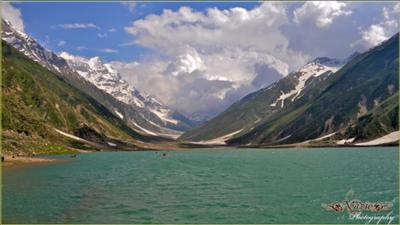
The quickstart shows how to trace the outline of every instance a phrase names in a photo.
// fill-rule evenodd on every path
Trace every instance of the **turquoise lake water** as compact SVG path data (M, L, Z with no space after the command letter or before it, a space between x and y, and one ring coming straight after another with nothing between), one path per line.
M361 201L389 201L394 203L392 215L398 215L399 161L398 148L379 148L267 149L235 149L221 150L211 149L164 152L168 155L164 158L161 152L105 152L82 154L73 159L66 156L56 156L66 158L66 162L41 165L18 166L3 168L2 210L3 222L8 223L362 223L367 222L350 220L347 213L338 213L327 211L321 207L321 203L329 203L344 200L346 194L353 193ZM387 215L383 212L368 215ZM398 216L393 222L398 224Z

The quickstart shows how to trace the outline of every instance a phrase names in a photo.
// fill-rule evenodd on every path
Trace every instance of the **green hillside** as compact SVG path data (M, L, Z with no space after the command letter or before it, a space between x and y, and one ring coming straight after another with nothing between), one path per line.
M302 72L294 72L271 85L247 96L235 103L226 110L200 127L184 133L179 139L183 141L197 141L208 140L234 133L226 143L236 145L266 145L298 143L336 132L335 138L356 138L356 141L368 140L372 138L381 136L397 129L398 114L394 112L398 107L398 66L398 33L389 40L366 52L351 57L343 67L335 73L331 74L324 73L319 76L312 76L306 81L306 85L297 98L290 98L282 102L276 101L280 95L294 89L298 82L298 77L302 76Z
M144 140L148 139L125 125L123 121L111 113L100 103L67 83L63 79L24 56L6 43L2 41L2 130L3 128L2 149L4 154L19 154L24 155L32 153L43 153L73 151L77 149L110 148L117 147L121 149L137 149L137 140ZM83 138L88 141L78 141L59 133L54 129Z
M399 72L398 68L399 62L398 52L399 46L398 34L389 40L378 46L354 58L335 74L320 82L318 86L305 92L303 96L283 109L276 112L263 119L262 124L243 135L230 140L229 144L283 144L296 143L315 138L329 133L347 130L347 135L355 135L355 142L381 136L391 131L398 129L398 104ZM352 131L351 126L356 126Z
M186 141L197 141L210 139L221 136L243 129L250 129L263 118L273 113L275 109L269 105L274 102L278 98L282 91L286 91L292 89L296 86L294 76L287 76L278 82L270 86L271 88L266 88L251 94L247 96L235 103L225 111L212 119L202 126L184 133L179 139Z

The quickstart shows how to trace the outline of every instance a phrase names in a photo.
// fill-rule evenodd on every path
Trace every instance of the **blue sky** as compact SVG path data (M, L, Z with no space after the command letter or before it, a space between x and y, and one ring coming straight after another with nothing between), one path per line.
M151 53L151 50L138 45L126 45L126 43L130 43L135 39L132 35L126 32L124 28L128 26L134 21L142 19L151 14L160 15L164 9L169 9L176 12L182 6L189 7L196 11L204 12L209 8L215 7L221 10L236 7L241 7L249 10L259 5L261 3L253 2L246 3L224 2L169 2L159 3L155 2L137 3L132 11L128 6L121 3L101 2L94 3L82 2L26 2L24 3L13 3L13 6L19 9L22 13L26 32L38 40L47 47L55 51L66 51L73 54L87 57L94 56L99 56L106 61L115 61L113 60L126 61L139 60ZM392 7L393 3L368 3L358 7L353 7L353 11L358 13L353 13L354 32L358 32L356 26L362 27L378 21L383 7ZM98 28L84 29L64 29L58 26L61 24L75 24L73 23L86 24L95 24ZM294 2L287 5L288 11L292 11L297 7L301 6L302 2ZM290 30L293 27L287 26L282 27L283 33L286 29ZM103 49L110 49L118 51L116 52L104 52ZM289 43L296 49L296 43ZM293 15L289 12L288 17L292 19ZM111 29L115 29L115 32L110 32Z
M316 57L330 57L344 59L356 51L363 52L389 38L399 30L400 2L361 2L309 1L307 2L249 2L245 3L225 2L184 2L166 3L154 2L150 3L72 2L32 2L5 4L2 10L4 17L33 37L49 49L58 52L65 51L71 54L88 58L98 56L115 67L124 79L139 90L151 94L167 105L187 115L213 116L247 94L266 86L290 73Z
M132 42L132 35L125 32L124 27L129 26L133 21L144 18L147 14L159 14L165 9L177 10L183 5L182 3L137 3L133 11L129 10L129 7L120 3L102 2L95 3L81 2L60 2L58 3L35 2L31 3L18 3L13 5L22 11L25 27L25 31L54 51L66 51L74 54L88 57L97 55L107 61L120 60L126 61L137 60L149 51L137 45L123 45ZM201 12L210 7L217 7L221 9L225 9L233 7L241 7L249 9L260 3L199 3L193 2L183 4ZM95 24L99 28L85 29L64 29L58 26L60 24L74 24L72 23L89 24ZM114 53L108 53L100 51L106 48L113 49L119 51ZM65 45L57 46L61 41L65 41ZM115 29L115 32L110 32L109 29ZM98 37L103 35L106 34L106 37Z
M144 50L138 46L121 46L125 43L132 42L132 37L124 31L124 27L134 20L142 17L137 13L133 13L125 6L119 3L67 3L28 3L16 4L17 7L21 9L26 27L26 32L30 34L51 49L58 51L67 51L73 54L85 56L91 56L98 55L107 61L119 59L130 60L136 59ZM75 24L73 23L88 24L94 24L99 28L83 29L64 29L58 26L60 24ZM103 48L108 48L117 50L119 54L100 52ZM65 41L65 45L58 47L59 41ZM110 29L115 29L115 32L110 32ZM98 35L108 35L102 38Z

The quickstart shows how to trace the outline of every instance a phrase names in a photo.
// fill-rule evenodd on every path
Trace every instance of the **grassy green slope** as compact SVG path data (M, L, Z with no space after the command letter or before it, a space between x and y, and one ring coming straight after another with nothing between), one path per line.
M398 99L395 94L398 90L398 65L399 61L398 56L398 34L383 44L364 53L351 60L348 64L336 73L319 84L317 88L309 90L301 98L282 110L276 112L264 119L261 124L254 129L239 137L234 138L228 142L231 144L276 144L295 143L315 138L323 134L327 134L336 131L346 129L350 124L354 124L369 111L373 110L388 98ZM360 140L370 137L382 135L386 133L381 129L375 129L375 131L365 136L358 136L357 139ZM392 121L398 121L398 113L392 114ZM383 107L387 110L394 107ZM392 126L393 129L397 128Z
M146 138L126 126L123 121L116 117L95 100L67 83L59 77L21 54L3 41L2 52L2 126L3 137L2 141L3 153L8 154L26 154L34 152L46 153L68 151L74 148L86 148L85 144L63 136L56 132L54 127L70 134L75 134L98 144L97 147L107 145L107 141L114 141L119 144L135 148L134 144L123 143L117 140L127 140L134 143L136 139L145 140Z
M365 140L373 139L377 138L381 136L381 134L390 133L399 130L399 118L398 114L399 110L399 90L394 95L390 97L378 105L377 105L365 115L361 117L353 124L344 130L342 137L347 139L353 137L358 137L358 139Z
M179 138L179 140L190 141L196 141L212 139L218 137L243 129L247 129L252 127L264 117L273 113L276 109L270 106L281 94L280 90L287 91L292 89L297 85L293 76L287 76L278 82L268 87L248 95L239 101L235 103L226 110L200 127L186 132Z

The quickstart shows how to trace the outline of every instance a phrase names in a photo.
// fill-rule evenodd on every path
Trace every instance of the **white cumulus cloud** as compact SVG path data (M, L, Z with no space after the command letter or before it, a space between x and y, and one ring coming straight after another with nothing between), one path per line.
M99 33L98 32L97 37L101 38L105 38L109 35L106 33Z
M265 2L249 10L238 7L221 10L217 8L210 8L203 12L196 11L188 7L181 7L177 11L165 10L160 15L152 14L147 16L143 19L135 21L125 30L134 37L134 44L153 50L154 54L152 58L139 62L124 63L114 62L115 66L120 70L122 75L140 90L143 90L155 96L167 104L189 115L196 112L206 112L213 115L228 106L234 101L248 93L269 84L286 75L291 70L303 65L308 58L304 54L291 50L288 46L288 39L280 32L280 27L288 22L285 4L273 2Z
M24 31L24 23L22 17L21 11L17 8L12 5L11 3L7 2L2 2L1 5L1 17L11 22L11 25L12 23L14 27L21 31Z
M333 1L306 1L301 7L294 10L293 12L294 18L294 22L298 24L305 22L310 22L315 23L316 27L322 28L329 27L337 17L344 16L352 15L352 11L346 9L348 3Z
M66 45L66 41L62 40L60 40L57 45L59 47L65 46Z
M400 13L400 3L396 3L393 9L394 12L396 13Z
M398 2L392 10L385 7L382 10L382 19L380 22L372 24L366 28L360 31L361 37L360 39L350 44L350 46L354 48L359 49L362 51L369 48L373 47L388 39L389 38L398 31L399 27L398 20L399 13L398 9L400 4Z
M76 49L77 51L81 51L89 49L88 48L84 46L77 46Z
M127 7L128 7L129 11L132 13L134 12L137 4L135 3L137 2L122 2L121 4Z
M69 24L58 24L58 27L65 29L89 29L87 28L101 29L98 26L92 23L85 23L87 24L81 23L73 23Z
M114 49L109 48L105 48L100 50L101 52L110 53L116 53L119 51Z

